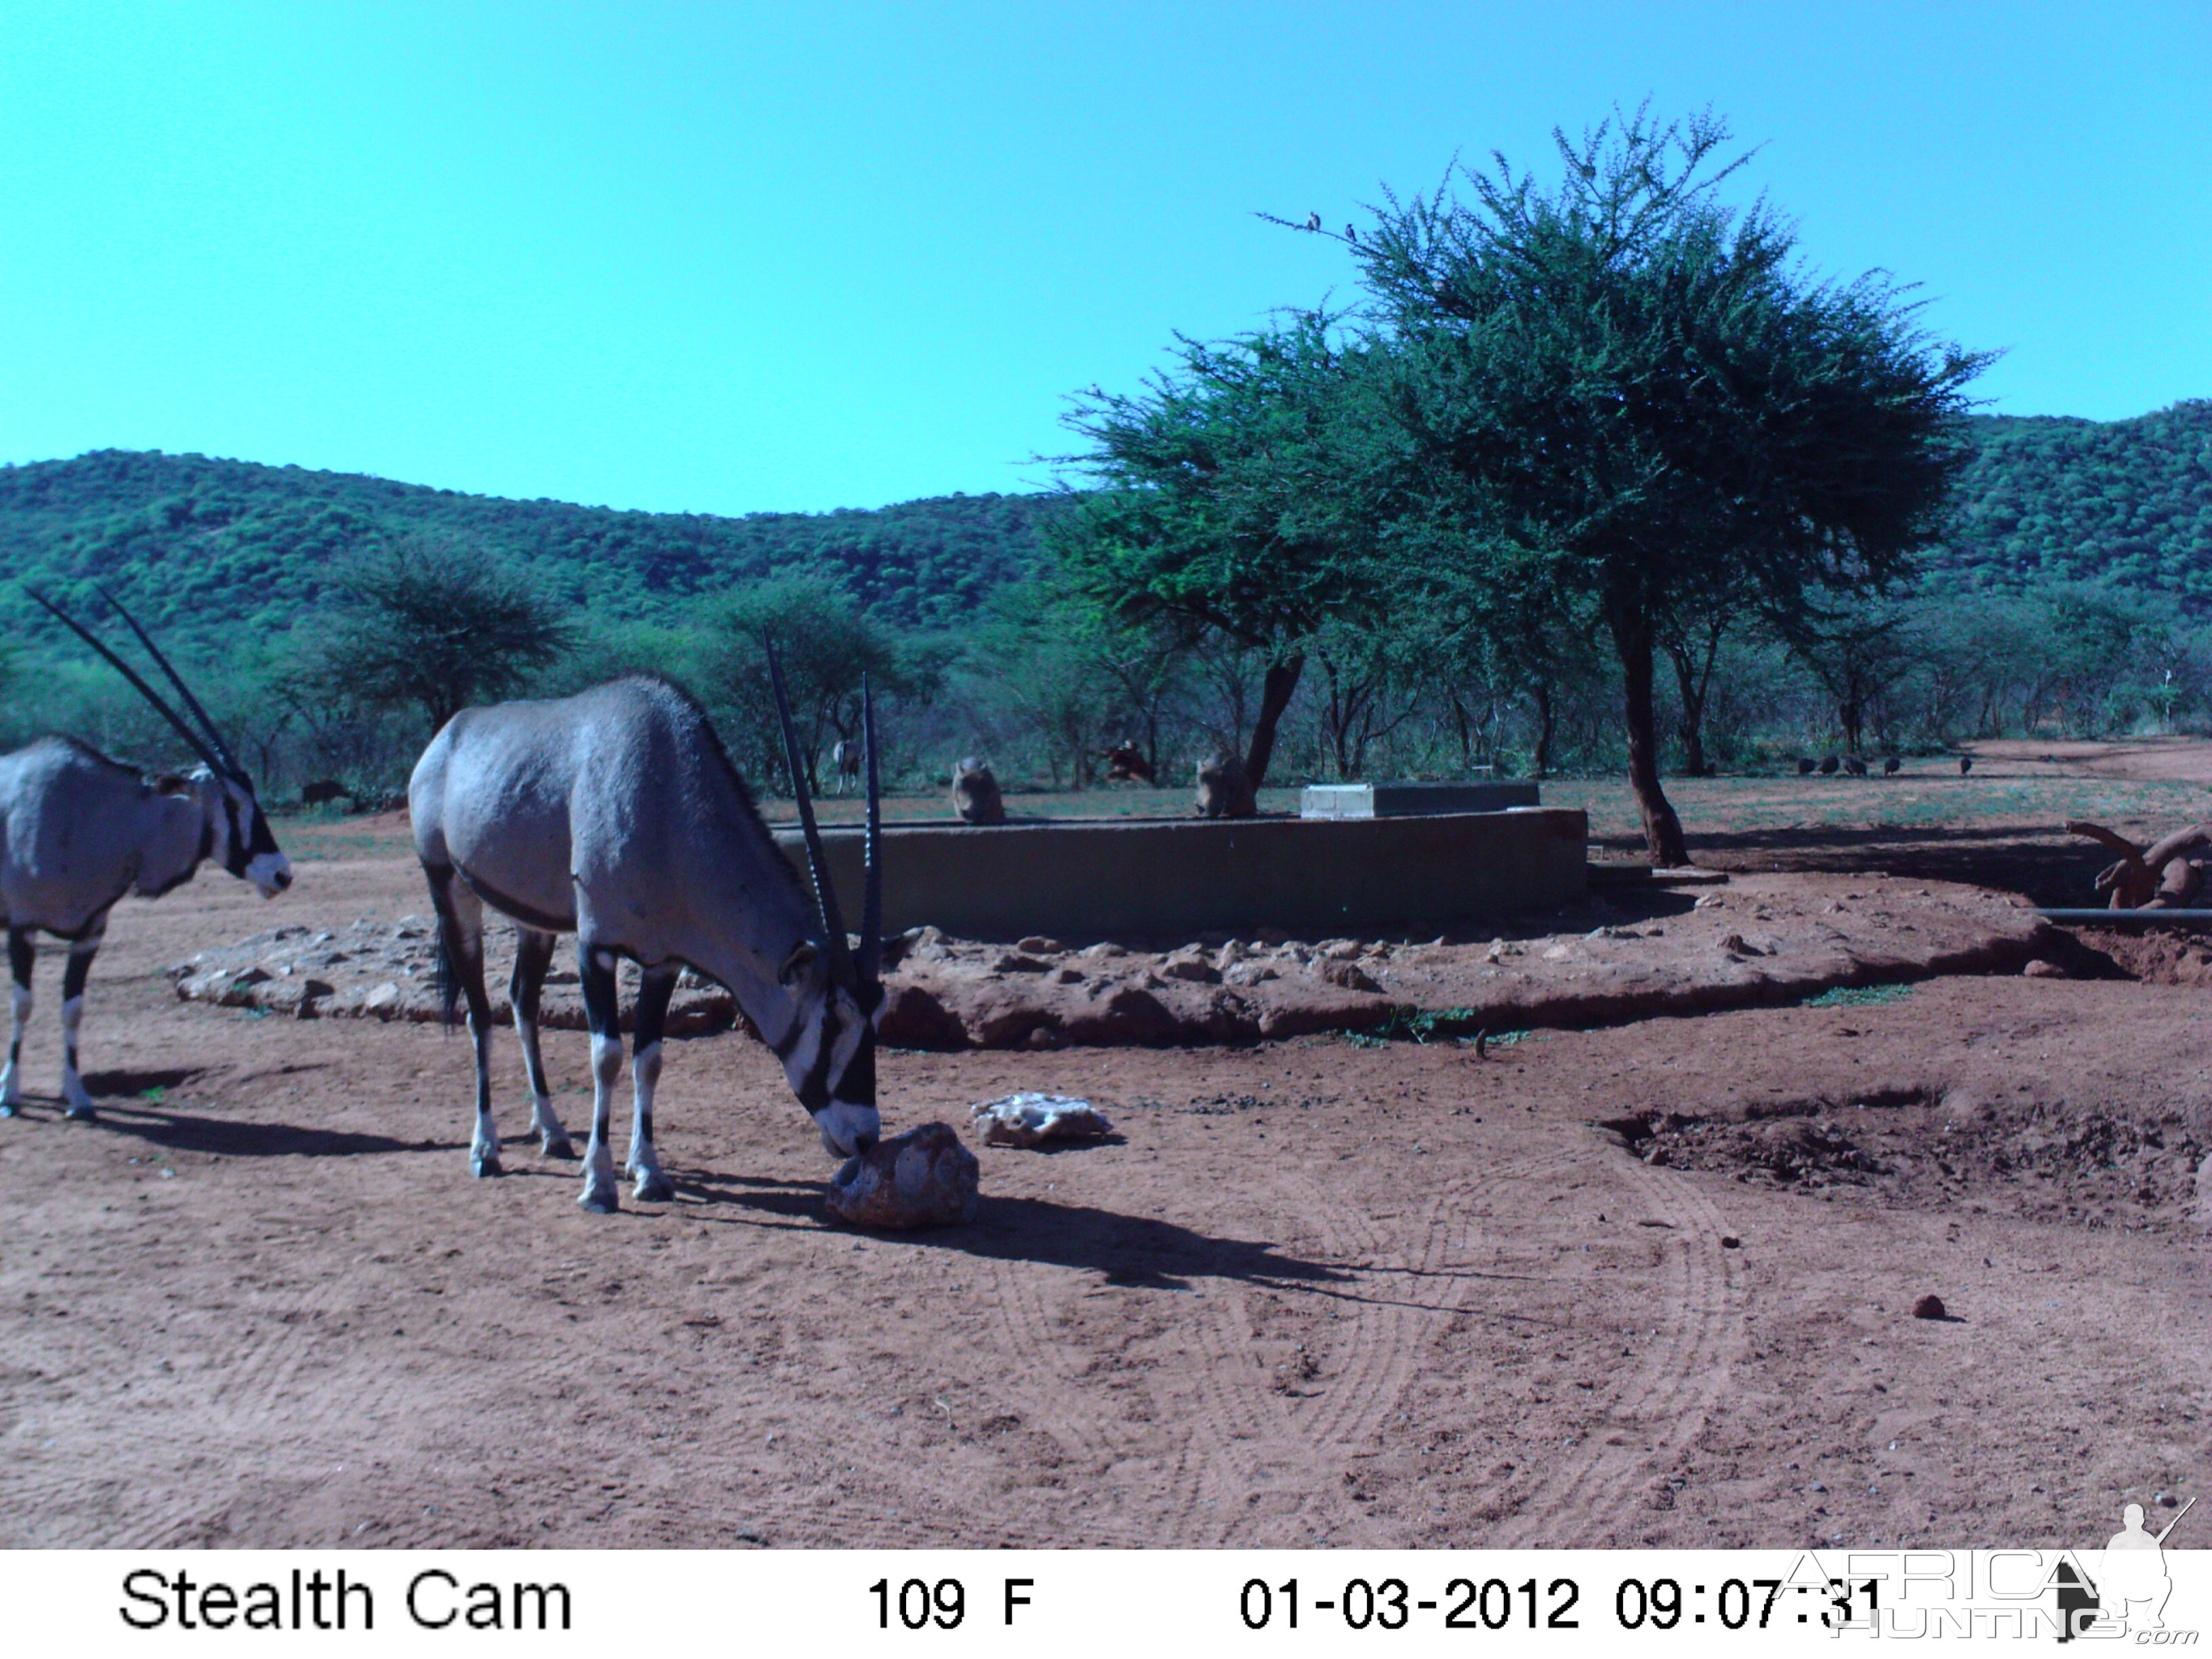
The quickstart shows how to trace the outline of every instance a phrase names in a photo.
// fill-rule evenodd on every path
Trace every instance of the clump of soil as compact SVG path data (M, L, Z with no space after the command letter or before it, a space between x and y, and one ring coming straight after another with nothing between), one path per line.
M1969 1200L2037 1219L2092 1227L2166 1228L2188 1219L2200 1196L2200 1174L2212 1146L2212 1128L2199 1114L2149 1109L2135 1115L2111 1105L2070 1109L2065 1102L1978 1103L1959 1090L1881 1093L1856 1101L1805 1100L1759 1107L1738 1118L1659 1110L1608 1124L1646 1164L1733 1174L1738 1181L1803 1194L1856 1194L1885 1205L1946 1208Z

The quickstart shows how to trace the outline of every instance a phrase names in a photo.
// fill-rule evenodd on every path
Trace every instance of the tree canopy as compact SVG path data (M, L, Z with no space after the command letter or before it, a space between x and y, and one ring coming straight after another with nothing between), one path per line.
M1372 612L1382 597L1376 549L1378 501L1363 495L1362 481L1376 477L1371 447L1380 429L1364 406L1368 383L1331 337L1329 317L1309 313L1268 330L1214 345L1179 338L1175 369L1156 375L1139 396L1085 398L1068 422L1091 447L1073 460L1095 484L1048 533L1063 578L1123 623L1172 623L1193 638L1210 629L1262 654L1263 690L1243 763L1255 789L1266 776L1279 720L1297 686L1312 636L1329 619Z
M1711 166L1729 133L1710 113L1660 126L1642 110L1573 139L1554 131L1562 181L1548 191L1498 156L1494 175L1459 170L1472 194L1389 201L1353 248L1389 341L1389 407L1410 444L1416 494L1463 529L1465 559L1540 564L1559 589L1591 598L1620 667L1630 768L1655 860L1684 862L1683 832L1659 783L1652 657L1662 630L1734 596L1793 611L1818 592L1878 591L1905 576L1942 531L1948 486L1964 461L1961 387L1988 359L1923 337L1902 289L1878 272L1844 284L1814 281L1792 268L1793 229L1762 201L1741 212L1720 204L1716 189L1749 158Z
M337 700L378 707L412 706L422 712L434 734L463 707L509 696L529 684L532 674L558 660L574 642L575 629L557 607L519 578L471 550L411 541L351 566L335 579L344 600L319 648L316 676Z

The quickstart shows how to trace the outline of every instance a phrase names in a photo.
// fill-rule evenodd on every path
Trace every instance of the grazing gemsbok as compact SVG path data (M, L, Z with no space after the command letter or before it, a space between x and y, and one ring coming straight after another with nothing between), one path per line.
M639 1200L664 1202L674 1194L653 1149L652 1111L666 1010L680 969L687 966L727 988L780 1060L827 1149L839 1158L869 1150L878 1139L873 1022L882 1011L880 817L872 704L863 691L867 791L866 877L859 957L848 947L808 793L780 666L770 654L784 744L807 847L816 900L811 915L798 882L700 707L684 690L655 676L627 676L563 700L465 708L435 736L415 769L409 789L416 844L441 921L449 1019L455 995L465 995L475 1052L477 1111L471 1164L479 1177L501 1173L489 1077L492 1026L481 941L484 904L514 920L520 937L509 993L533 1098L533 1125L548 1155L568 1156L568 1139L554 1113L538 1046L539 992L559 933L574 933L592 1057L595 1097L580 1206L606 1214L619 1207L610 1140L613 1093L622 1065L616 965L625 957L641 967L634 1028L634 1120L627 1168Z
M210 857L270 898L291 883L289 863L277 848L251 782L204 710L165 657L112 595L106 596L168 678L199 723L196 730L110 648L46 597L32 591L32 597L94 647L173 725L205 763L185 776L143 775L72 738L47 736L0 758L0 926L6 929L13 984L13 1031L8 1062L0 1075L0 1116L14 1116L21 1099L20 1061L24 1030L32 1006L36 933L42 931L70 942L63 981L63 1097L69 1118L90 1119L95 1112L78 1069L78 1036L85 985L112 905L128 891L155 898L190 879Z

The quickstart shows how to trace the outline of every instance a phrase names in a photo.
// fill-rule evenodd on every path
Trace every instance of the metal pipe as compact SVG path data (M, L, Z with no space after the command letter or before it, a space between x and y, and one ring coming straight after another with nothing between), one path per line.
M2212 926L2212 908L2039 908L2035 914L2046 921L2069 927L2136 927L2169 925L2200 927Z

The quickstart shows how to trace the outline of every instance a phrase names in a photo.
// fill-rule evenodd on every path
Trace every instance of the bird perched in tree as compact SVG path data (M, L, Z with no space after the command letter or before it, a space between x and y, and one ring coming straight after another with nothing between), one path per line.
M1310 232L1318 232L1321 228L1321 217L1316 210L1310 213L1306 227Z
M1347 240L1356 244L1358 239L1357 234L1356 228L1353 225L1347 223L1345 234Z

